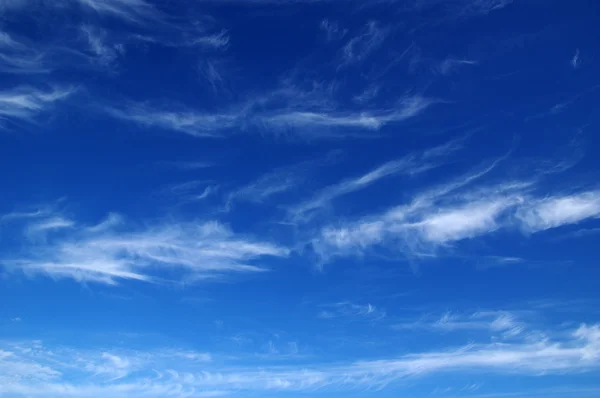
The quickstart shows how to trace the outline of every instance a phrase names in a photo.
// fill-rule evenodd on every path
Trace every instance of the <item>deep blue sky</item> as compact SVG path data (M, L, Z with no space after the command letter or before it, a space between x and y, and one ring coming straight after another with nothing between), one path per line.
M600 327L597 243L600 233L600 141L597 133L600 120L600 3L592 1L490 0L41 0L0 0L0 397L400 397L594 397L600 395Z

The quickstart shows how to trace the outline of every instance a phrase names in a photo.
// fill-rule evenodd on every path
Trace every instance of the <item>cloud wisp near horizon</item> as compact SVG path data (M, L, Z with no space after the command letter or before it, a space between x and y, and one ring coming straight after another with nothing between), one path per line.
M599 98L596 3L524 0L223 0L0 0L0 391L2 398L199 397L429 397L462 398L518 397L593 398L600 392L600 320L595 245L600 227L600 198L598 146Z

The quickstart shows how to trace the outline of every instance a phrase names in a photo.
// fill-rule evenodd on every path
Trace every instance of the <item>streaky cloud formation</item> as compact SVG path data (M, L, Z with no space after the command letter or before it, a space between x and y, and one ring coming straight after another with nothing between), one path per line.
M6 266L30 274L42 273L55 278L68 278L83 282L94 282L114 285L120 280L135 280L158 283L167 283L168 279L156 277L153 273L156 269L162 269L175 276L171 282L218 278L234 273L262 272L268 269L259 265L252 265L253 260L266 256L286 257L288 250L282 247L236 236L231 230L217 222L201 222L165 223L140 229L127 228L120 216L112 214L98 225L83 226L56 216L37 219L24 225L28 234L45 232L45 239L39 242L35 241L23 247L21 254L1 260Z
M281 92L267 93L263 98L246 102L225 112L216 112L198 111L182 106L165 105L131 102L119 107L99 106L105 113L118 119L130 121L145 127L152 127L179 132L198 137L222 137L235 131L241 131L259 128L273 133L290 132L307 139L332 138L349 135L358 136L365 134L360 130L378 130L385 125L403 121L418 116L437 101L420 96L407 97L398 101L395 108L376 111L357 112L337 111L326 112L313 110L315 106L298 103L279 108L267 107L268 103ZM284 96L294 95L291 93Z
M383 42L388 33L386 28L381 27L376 21L370 21L366 26L364 31L358 35L350 39L344 46L342 50L342 57L345 64L350 64L363 61L369 54L377 49Z
M76 89L72 87L56 87L46 90L42 90L28 86L19 86L8 90L0 91L0 125L8 129L12 123L20 122L35 123L38 116L51 110L57 102L63 101L75 93Z
M441 74L446 75L452 73L462 66L467 65L476 65L478 62L474 60L462 59L450 58L446 58L441 64L439 68Z
M437 318L429 316L414 322L396 324L393 327L399 330L414 330L418 332L424 330L438 332L487 331L491 333L498 333L505 338L513 338L519 335L524 331L526 327L525 323L519 320L518 316L508 311L480 311L470 314L464 314L448 312Z
M355 178L349 179L323 189L319 192L311 199L293 206L289 211L294 222L307 221L317 211L328 206L337 198L366 188L382 179L397 175L405 175L412 176L420 174L439 166L442 161L436 161L435 158L447 156L460 148L460 144L457 140L444 145L429 149L419 154L410 154L400 159L389 161L366 173Z
M580 222L598 217L600 213L597 191L581 192L566 196L557 195L540 198L532 194L533 181L514 181L467 190L462 189L494 169L493 165L480 172L475 172L462 178L461 182L445 184L424 193L417 194L410 202L393 207L381 214L371 216L340 226L331 225L323 227L318 237L313 240L313 246L318 253L326 258L332 255L354 255L376 246L394 246L406 255L434 255L438 249L460 241L490 234L501 229L512 229L536 232Z
M597 3L521 0L0 0L0 398L192 398L196 397L459 398L594 398L600 395L600 309L595 245L600 227L599 108Z
M151 3L144 0L75 0L82 6L101 15L103 15L115 17L131 23L142 23L154 20L160 20L160 15L156 8Z
M436 352L411 353L396 358L343 364L317 365L301 368L288 367L265 368L258 370L250 368L219 369L207 370L204 362L209 356L163 351L139 353L131 358L106 352L81 354L75 351L50 349L37 342L30 343L4 344L0 354L0 367L8 377L0 385L0 393L47 397L59 394L63 396L80 396L109 395L117 397L134 395L147 396L219 396L235 391L271 392L328 390L333 391L343 387L379 388L399 379L413 377L424 377L442 372L458 372L508 374L522 373L532 375L589 372L597 368L600 361L600 327L596 325L581 325L562 340L532 339L518 342L477 344ZM77 384L63 380L63 372L72 366L74 356L79 363L78 372L82 381ZM87 380L100 375L104 381L100 384L87 384ZM203 367L198 368L198 356ZM32 346L37 354L32 355Z
M324 306L324 310L318 313L318 317L322 319L348 318L353 319L380 320L386 317L385 311L370 304L360 304L344 301L346 302L340 302Z
M600 217L600 192L596 191L591 191L582 193L564 196L560 196L545 198L532 203L530 207L521 210L518 215L526 229L534 232L562 226L562 225L575 224L587 219Z

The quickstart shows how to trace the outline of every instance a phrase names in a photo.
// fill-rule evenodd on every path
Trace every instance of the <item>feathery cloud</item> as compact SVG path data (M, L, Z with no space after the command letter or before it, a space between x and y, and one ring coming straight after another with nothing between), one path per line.
M116 118L136 123L145 127L153 127L185 133L197 137L218 137L238 131L258 128L268 132L294 132L305 138L331 138L340 135L356 135L362 130L378 130L388 124L399 122L418 116L437 101L418 95L406 97L399 100L394 108L365 112L335 110L329 111L317 111L314 107L323 105L323 98L309 98L307 102L299 100L308 95L291 87L290 92L275 91L234 106L222 112L197 111L181 106L130 102L118 107L114 106L100 106L103 111ZM273 106L276 99L283 101ZM298 98L293 98L296 93Z
M379 23L375 21L370 21L367 24L363 32L357 36L353 37L346 43L342 49L342 54L343 64L357 63L362 61L382 44L389 32L388 28L381 27Z
M525 324L519 320L515 314L505 311L480 311L468 315L448 312L437 318L427 317L416 322L412 322L397 324L393 326L395 329L404 330L424 330L448 332L477 331L483 331L492 333L492 335L499 334L503 337L511 338L521 334L525 328Z
M266 268L251 263L264 256L284 257L289 252L285 248L235 235L230 229L216 222L163 223L141 229L129 228L119 216L113 214L99 224L92 226L83 226L52 216L25 224L25 231L53 230L43 241L24 241L22 251L10 258L3 258L3 264L11 269L18 269L31 274L41 273L56 278L68 278L83 282L92 282L115 284L120 280L135 280L153 282L172 280L190 280L216 278L233 273L263 272Z
M592 191L565 196L550 197L534 201L528 206L520 210L517 215L526 229L533 232L559 227L563 225L574 224L590 218L596 218L600 216L600 191Z
M16 74L30 74L47 73L52 70L49 64L47 53L37 48L35 44L25 42L17 39L5 32L0 32L0 72Z
M320 29L324 31L326 36L326 41L330 42L342 39L346 35L348 31L347 29L342 29L339 25L339 23L335 21L331 21L327 19L322 20L320 25Z
M392 382L401 378L422 377L442 372L469 374L485 372L501 375L531 376L544 374L556 377L567 374L595 371L600 367L600 325L583 325L569 332L559 340L530 336L512 342L475 344L436 351L410 353L393 358L346 363L266 367L247 366L225 367L203 365L200 369L195 361L163 350L132 353L102 352L79 352L67 349L47 348L40 343L3 344L0 350L0 394L21 394L44 397L60 396L110 396L114 397L149 396L208 396L235 391L261 392L274 391L284 392L311 391L317 388L341 391L358 387L369 388L383 388ZM77 379L69 381L62 375L72 372L74 363L77 367Z
M534 232L576 223L600 216L600 194L596 191L576 193L566 196L550 196L546 198L538 198L532 192L535 187L534 181L515 181L498 184L485 184L479 188L472 185L495 168L495 164L450 183L440 185L415 195L412 200L389 209L383 213L364 217L356 221L324 226L313 242L313 248L325 259L330 257L362 254L367 249L382 246L396 249L407 255L434 255L438 249L459 241L489 234L501 229L524 230Z
M151 20L157 21L160 20L160 12L151 4L144 0L76 0L80 5L101 15L111 16L131 23L135 23L139 24Z
M5 121L15 122L20 121L35 123L36 117L52 109L56 102L64 101L76 91L74 88L65 88L55 87L47 91L43 91L29 86L20 86L9 90L0 91L0 122Z
M358 304L351 302L346 301L322 306L326 309L318 313L318 317L322 319L346 318L353 319L378 320L386 318L386 312L383 310L371 304Z
M94 56L92 60L103 66L109 67L113 65L117 59L124 51L124 47L121 45L110 45L106 43L107 33L105 30L89 25L85 25L80 28L82 34L89 46L89 50Z
M452 73L462 66L465 65L476 65L478 62L474 60L463 59L447 58L440 64L439 68L440 74L447 75Z
M581 62L580 59L580 52L577 48L571 60L571 66L575 69L579 68Z
M414 175L435 167L435 163L424 163L418 157L410 155L401 159L387 162L365 174L358 177L346 180L323 189L310 199L294 206L289 210L292 218L296 221L307 220L314 212L327 206L334 200L339 197L364 189L382 179L396 175Z

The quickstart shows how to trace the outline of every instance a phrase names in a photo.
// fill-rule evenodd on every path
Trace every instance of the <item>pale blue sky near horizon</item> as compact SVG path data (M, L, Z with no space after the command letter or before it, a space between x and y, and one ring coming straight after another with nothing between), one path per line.
M595 246L600 235L599 68L600 3L591 1L485 0L0 0L0 397L344 397L556 397L595 397L600 395L600 277Z

